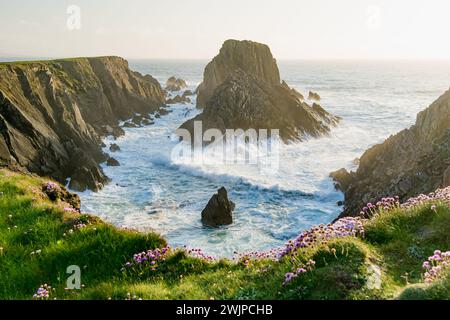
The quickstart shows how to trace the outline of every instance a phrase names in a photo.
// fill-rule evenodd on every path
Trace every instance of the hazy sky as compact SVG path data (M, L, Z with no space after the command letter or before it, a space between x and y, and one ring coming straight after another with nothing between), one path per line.
M0 0L0 56L29 56L54 57L109 55L118 55L130 58L210 58L216 54L224 40L231 38L238 39L249 39L268 44L277 59L450 59L450 1L446 0L247 0L80 0L61 0ZM75 11L66 12L71 5L75 5ZM81 10L78 21L76 7Z

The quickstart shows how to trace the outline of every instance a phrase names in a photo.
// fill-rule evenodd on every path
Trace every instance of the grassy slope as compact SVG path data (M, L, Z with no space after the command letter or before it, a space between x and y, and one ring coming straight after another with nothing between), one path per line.
M283 286L284 274L292 270L293 262L290 258L276 262L268 260L251 261L249 267L226 260L211 262L187 256L185 252L175 251L154 272L147 269L123 269L123 265L137 252L152 248L164 246L164 240L155 234L143 234L117 229L93 217L64 211L64 203L52 203L41 191L42 186L47 180L15 173L2 169L0 173L0 226L0 299L30 299L41 284L48 283L54 288L50 298L67 299L126 299L129 292L131 298L156 299L386 299L396 298L449 299L450 274L445 278L431 285L422 284L422 262L437 249L450 250L450 204L437 203L436 213L429 205L407 210L397 209L382 213L365 224L365 236L361 238L347 237L312 246L299 252L297 259L305 263L310 258L316 261L316 267L288 284ZM66 267L70 265L79 265L82 269L83 290L65 291ZM89 225L82 229L69 232L79 221L89 221ZM37 250L43 250L38 254L31 254Z

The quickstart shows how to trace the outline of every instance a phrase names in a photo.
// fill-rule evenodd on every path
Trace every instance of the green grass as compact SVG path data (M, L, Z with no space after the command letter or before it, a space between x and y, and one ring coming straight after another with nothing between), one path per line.
M297 252L294 259L287 257L279 261L263 260L252 260L249 266L224 259L212 262L188 256L184 251L173 250L154 272L147 267L123 267L135 253L166 245L164 239L153 233L147 234L117 229L95 217L64 211L67 204L61 201L51 202L41 190L46 179L0 169L0 249L0 288L0 299L30 299L40 285L46 283L54 287L50 298L65 299L124 299L128 298L158 299L449 299L450 273L432 284L423 284L421 263L437 249L445 251L450 249L450 207L448 203L436 203L437 211L431 210L429 204L412 209L396 209L381 213L365 223L365 237L345 237L314 245ZM71 265L80 265L83 289L66 291L66 268ZM315 267L283 286L284 275L310 259L316 262ZM88 223L87 227L77 230L73 226L80 222ZM39 254L32 253L41 250Z

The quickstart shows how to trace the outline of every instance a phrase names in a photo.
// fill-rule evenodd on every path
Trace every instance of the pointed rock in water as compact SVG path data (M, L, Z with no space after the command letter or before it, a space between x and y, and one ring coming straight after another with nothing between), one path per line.
M112 152L120 151L120 148L117 144L113 143L112 145L111 143L109 150Z
M169 91L179 91L187 87L187 86L186 82L182 79L176 78L174 75L167 80L165 89Z
M218 193L213 195L209 201L207 205L201 213L201 220L204 225L212 227L217 227L223 225L230 225L233 221L232 216L232 212L235 207L234 203L228 199L227 190L222 186L218 191Z
M314 92L310 91L309 92L308 98L309 100L320 101L321 99L320 95Z
M120 163L115 158L111 157L109 159L108 157L107 163L106 161L107 166L120 166Z

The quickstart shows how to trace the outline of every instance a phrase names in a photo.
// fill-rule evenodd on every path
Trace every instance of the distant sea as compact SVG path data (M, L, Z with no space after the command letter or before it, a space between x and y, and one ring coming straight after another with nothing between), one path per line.
M278 61L282 79L306 96L309 90L318 92L322 98L320 104L328 111L343 118L342 123L327 137L280 146L280 170L267 174L262 174L252 166L191 163L178 163L172 159L171 152L177 141L172 133L180 124L199 113L194 104L170 106L171 113L156 120L154 125L142 128L126 129L126 135L115 141L122 149L113 155L121 163L121 167L103 167L106 173L113 181L98 193L86 192L81 194L84 210L95 214L117 225L157 231L166 237L172 246L187 246L191 248L201 248L208 253L217 256L230 256L236 251L262 250L282 245L302 231L314 225L332 221L342 209L336 203L344 196L334 189L329 173L340 168L355 169L354 161L369 147L413 124L417 113L427 107L450 87L450 61L435 62L415 61ZM129 60L131 69L154 76L162 85L172 75L185 79L192 91L201 82L204 68L208 61L196 60ZM236 205L233 224L219 229L204 228L200 221L200 213L210 198L220 186L225 186Z

